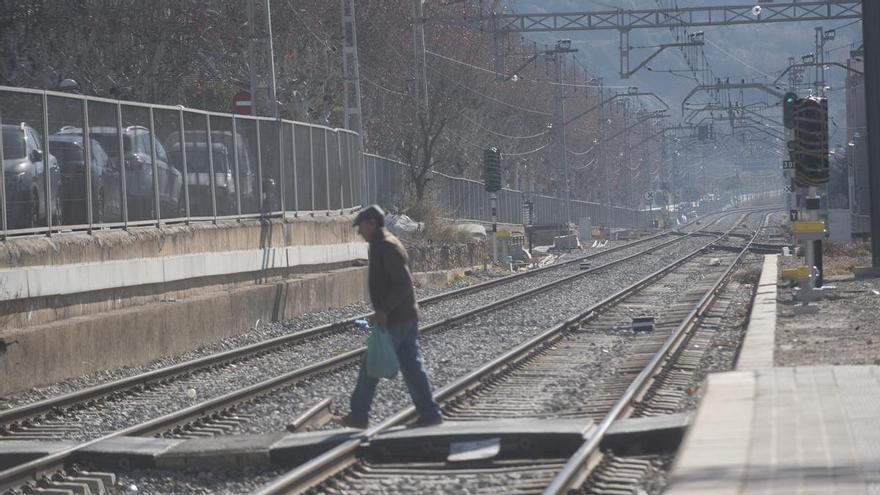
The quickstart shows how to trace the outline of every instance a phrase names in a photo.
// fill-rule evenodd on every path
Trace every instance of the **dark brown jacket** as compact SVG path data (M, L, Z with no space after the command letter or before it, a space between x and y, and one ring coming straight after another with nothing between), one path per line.
M383 311L387 316L389 325L413 322L418 320L417 307L411 274L408 265L408 254L400 241L386 229L378 229L376 236L369 244L369 270L368 275L370 296L373 308L378 311Z

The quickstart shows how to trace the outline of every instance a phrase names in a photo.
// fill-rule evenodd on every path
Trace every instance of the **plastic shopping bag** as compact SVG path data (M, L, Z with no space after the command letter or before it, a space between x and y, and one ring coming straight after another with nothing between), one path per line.
M399 369L399 364L391 334L384 327L374 326L371 334L367 340L367 353L366 355L368 376L372 378L385 378L389 379L395 377Z

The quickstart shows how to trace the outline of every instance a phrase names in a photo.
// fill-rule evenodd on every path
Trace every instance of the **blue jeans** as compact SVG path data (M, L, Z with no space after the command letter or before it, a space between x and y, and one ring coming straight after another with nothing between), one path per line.
M389 330L396 349L396 353L400 364L400 369L412 400L421 419L427 421L435 420L441 417L439 408L433 397L430 383L422 364L418 344L418 323L414 321L409 323L390 325ZM357 383L350 400L350 417L355 420L362 421L368 420L372 403L379 380L368 376L365 359L362 359Z

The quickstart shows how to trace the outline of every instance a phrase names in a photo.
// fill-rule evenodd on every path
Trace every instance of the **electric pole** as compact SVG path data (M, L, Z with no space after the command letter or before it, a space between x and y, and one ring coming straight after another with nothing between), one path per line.
M257 82L255 52L255 45L256 37L254 4L254 0L246 0L246 12L248 20L248 40L247 49L250 87L251 99L251 115L257 115L256 92Z
M862 19L864 46L864 61L865 97L867 121L867 138L871 211L872 262L875 273L880 271L880 32L877 28L880 23L880 3L873 1L864 1L862 5Z
M554 146L557 164L562 167L564 178L564 217L567 224L571 224L571 195L570 172L566 155L565 108L565 87L563 83L564 73L562 55L566 53L571 53L579 51L571 48L571 40L559 40L556 44L554 49L548 50L544 53L552 56L555 70L555 90L553 120Z
M571 224L570 199L570 181L568 165L566 154L565 123L564 105L565 91L562 85L563 75L561 56L555 52L553 56L554 64L556 85L554 95L554 122L553 126L555 138L554 141L555 153L557 162L562 167L564 180L563 190L564 198L564 217L567 224Z
M278 106L276 90L276 82L274 56L274 46L272 34L272 29L270 0L264 0L264 4L267 27L267 45L270 71L269 86L269 94L270 104L269 108L273 117L277 118L280 116Z
M425 42L424 28L425 20L423 6L424 0L413 0L413 36L414 58L415 94L417 102L417 113L420 114L427 111L428 105Z
M359 64L357 44L357 36L354 0L340 0L342 14L343 32L343 47L342 51L343 63L344 91L345 127L359 135L362 150L363 148L361 105L361 93L359 73Z

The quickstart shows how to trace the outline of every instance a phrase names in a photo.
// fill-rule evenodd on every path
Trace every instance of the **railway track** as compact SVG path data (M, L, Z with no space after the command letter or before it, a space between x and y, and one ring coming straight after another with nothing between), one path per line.
M194 384L186 380L201 370L215 370L230 365L238 367L246 360L276 353L289 353L307 345L336 351L340 346L352 348L355 338L333 344L332 339L354 334L354 321L369 316L364 314L242 347L196 359L115 381L23 405L0 412L0 442L7 438L30 439L51 439L64 429L56 429L49 425L37 426L47 414L57 416L67 407L78 407L83 404L106 404L125 397L126 392L145 393L153 387L167 385L179 379L182 387L187 388ZM524 272L518 273L424 298L419 301L420 309L423 313L440 313L450 302L462 300L465 296L495 288L504 287L504 293L516 294L524 290L523 286L529 284L540 285L566 275L580 272L579 264L585 260L596 261L611 257L610 261L629 255L635 249L646 244L660 243L671 234L663 233L585 256L580 256L563 262Z
M541 459L507 460L460 467L449 463L379 463L358 453L364 441L414 418L414 409L407 408L364 433L364 438L341 445L265 487L261 494L298 492L321 493L357 492L381 487L384 493L439 492L450 486L482 493L510 492L523 493L561 493L578 486L592 468L601 464L606 472L629 474L652 469L650 464L638 459L602 459L598 448L611 423L638 410L644 415L663 401L642 404L642 394L652 386L656 371L678 354L679 346L695 328L722 285L746 253L757 233L753 231L748 239L742 240L738 254L725 250L705 252L721 242L730 242L730 236L719 237L575 316L554 327L435 393L449 421L480 421L516 418L577 418L594 420L597 424L585 442L569 459L560 456ZM664 305L653 332L637 335L626 330L633 316L656 310L658 304ZM596 377L590 362L615 358L620 361L607 376ZM725 234L736 233L737 225Z
M63 470L66 460L78 449L109 437L166 434L181 436L214 435L234 430L237 423L245 422L251 419L237 414L231 404L242 404L270 390L355 363L363 349L356 348L322 361L316 362L264 381L253 384L150 420L120 428L87 439L77 447L0 473L0 489L10 489L25 483L34 483L46 472ZM170 370L161 370L81 392L4 412L0 417L5 423L3 433L10 438L44 439L69 437L79 412L110 407L117 401L130 401L134 397L161 399L165 387L172 386L179 387L188 385L184 377L191 377L201 370L215 370L241 363L246 357L273 352L274 347L290 345L290 341L275 338L271 344L258 344L245 350L238 350L179 365ZM624 256L587 271L578 271L530 290L425 326L422 330L428 332L551 289L561 284L633 259L647 251L651 252L678 242L681 237L649 245L647 249ZM300 339L331 331L342 331L350 322L346 321L296 334ZM305 423L326 412L326 408L315 407L300 419ZM480 285L484 288L499 285L498 280ZM635 246L631 244L614 250L620 252ZM469 288L464 291L455 291L455 295L479 289ZM718 216L713 224L732 214ZM579 263L581 259L569 261L569 266ZM522 280L512 277L508 280Z

